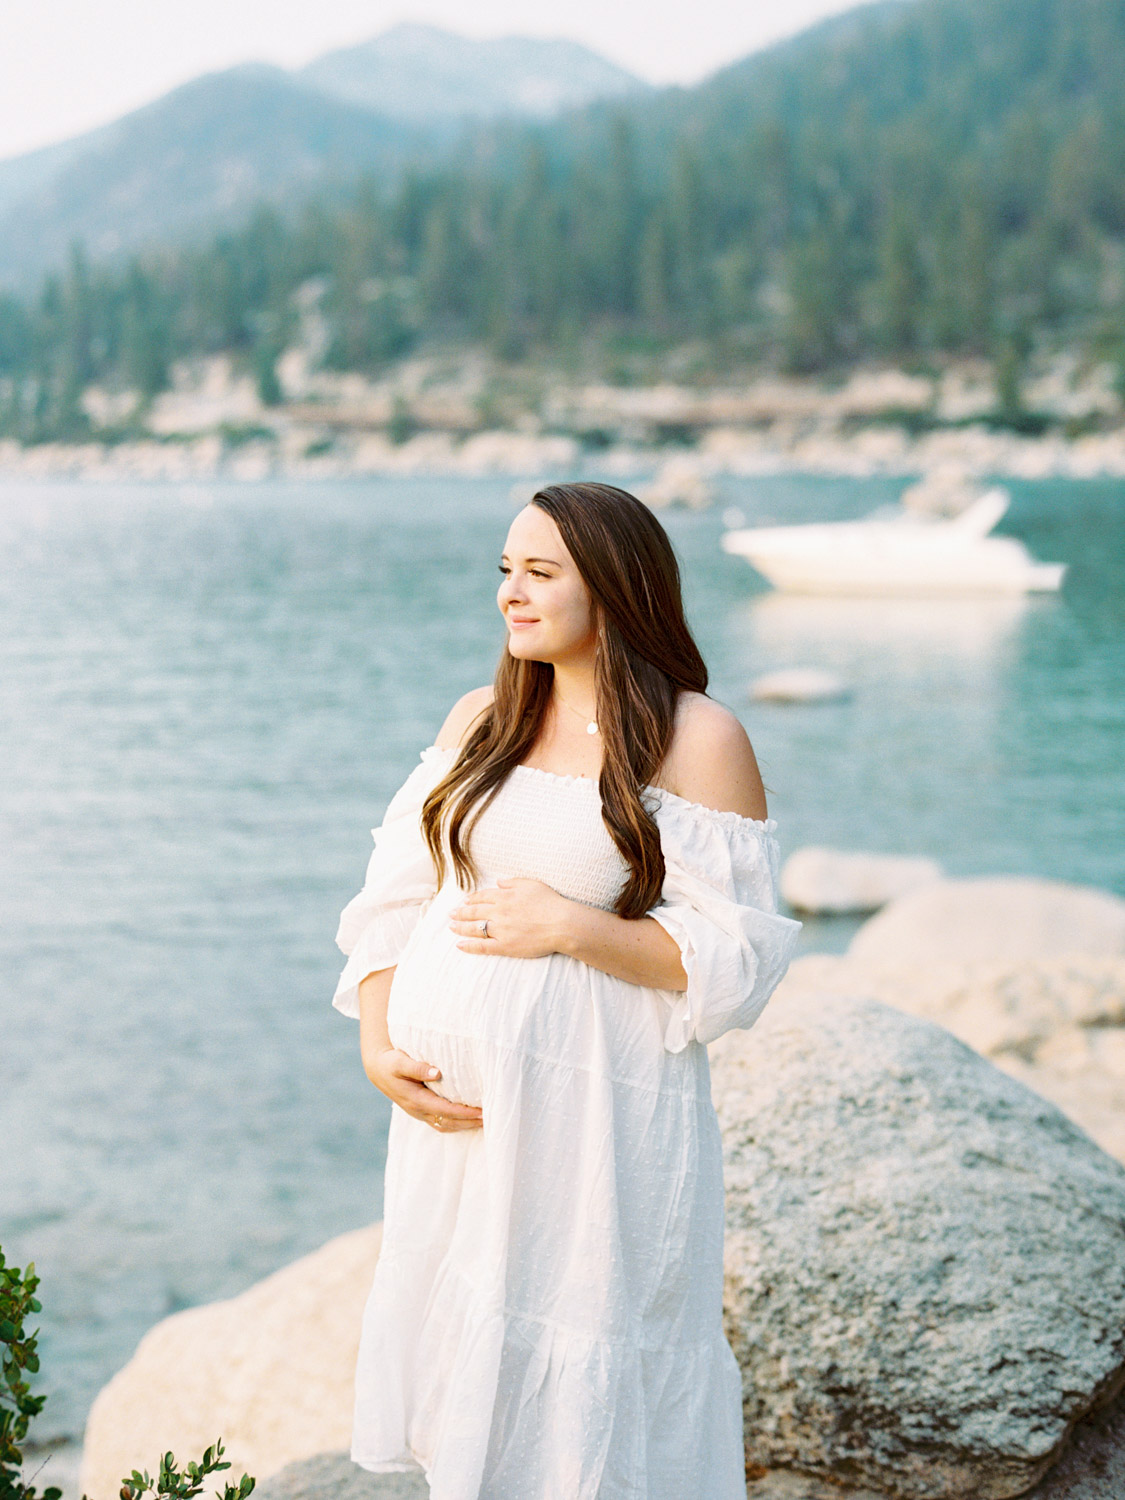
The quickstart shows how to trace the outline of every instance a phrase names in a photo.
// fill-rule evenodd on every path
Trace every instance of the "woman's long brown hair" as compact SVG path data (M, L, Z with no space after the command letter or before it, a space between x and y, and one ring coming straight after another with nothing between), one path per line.
M679 565L667 534L648 507L624 490L594 482L544 486L530 500L553 519L593 600L597 633L595 656L595 712L604 748L599 784L604 823L631 872L614 908L621 917L639 918L658 902L665 873L658 828L640 797L662 766L672 740L678 691L706 692L709 675L684 616ZM459 886L466 890L479 874L466 846L473 825L501 783L533 748L551 695L554 671L550 663L512 657L505 644L495 677L493 703L481 714L448 773L424 801L421 823L441 885L445 870L444 828ZM480 805L466 827L466 817L479 801Z

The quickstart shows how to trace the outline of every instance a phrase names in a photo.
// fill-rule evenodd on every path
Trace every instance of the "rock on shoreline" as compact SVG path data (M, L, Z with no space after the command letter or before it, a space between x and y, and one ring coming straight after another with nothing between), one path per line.
M795 997L839 994L864 995L942 1025L1011 1076L1020 1080L1064 1111L1108 1153L1125 1164L1125 957L1066 954L1048 959L1015 961L937 962L922 966L882 963L845 956L812 955L795 961L771 1005L780 1006Z
M446 477L519 476L534 478L594 467L601 476L648 476L651 503L706 504L715 478L782 473L907 477L952 464L972 475L1003 479L1080 479L1125 477L1125 429L1070 440L1058 435L1032 438L976 426L936 431L917 437L893 426L881 425L849 433L780 421L765 429L717 427L702 431L688 450L624 441L589 449L579 437L489 428L469 435L428 430L396 443L383 431L341 433L330 441L316 428L232 439L217 432L141 438L111 445L47 443L24 447L11 440L0 441L0 480L54 480L187 482L337 479L406 476ZM656 483L661 471L674 460L680 475L674 488Z
M169 1448L181 1459L196 1458L221 1435L235 1480L244 1471L260 1478L320 1451L350 1445L354 1371L363 1305L369 1290L381 1239L380 1223L333 1239L314 1253L278 1271L235 1298L185 1310L160 1322L143 1337L131 1361L99 1392L87 1421L81 1483L90 1500L118 1500L122 1476L136 1467L151 1469Z
M872 912L921 885L940 879L942 868L933 860L847 851L808 845L791 854L782 867L780 879L781 895L795 910L820 914L844 914Z
M743 1370L748 1457L768 1469L789 1468L915 1500L999 1500L1025 1492L1055 1464L1072 1427L1125 1383L1125 1171L1047 1101L1001 1073L945 1030L868 999L819 992L775 1000L751 1033L730 1033L713 1047L714 1091L724 1138L727 1192L727 1332Z
M1088 955L1125 955L1125 900L1101 890L1037 878L1011 876L931 881L899 897L862 927L849 946L849 956L860 961L920 969L934 963L981 961L1020 961L1047 958L1070 953Z

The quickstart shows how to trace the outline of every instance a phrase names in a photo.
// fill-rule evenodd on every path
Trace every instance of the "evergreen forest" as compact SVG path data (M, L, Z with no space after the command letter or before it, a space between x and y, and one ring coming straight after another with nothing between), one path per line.
M327 331L322 358L329 368L375 373L409 352L430 347L483 346L501 359L593 368L626 350L654 358L688 342L715 374L764 369L827 374L868 359L929 367L949 357L979 355L1015 371L1039 348L1068 348L1125 365L1125 10L1121 0L880 0L723 71L700 85L582 109L549 123L479 125L439 159L292 205L261 205L205 242L160 246L123 262L95 263L75 244L66 271L48 276L35 297L0 296L0 429L25 441L83 436L89 427L79 396L93 382L155 396L178 358L228 351L254 371L265 402L280 400L276 360L301 334L301 310L313 295Z

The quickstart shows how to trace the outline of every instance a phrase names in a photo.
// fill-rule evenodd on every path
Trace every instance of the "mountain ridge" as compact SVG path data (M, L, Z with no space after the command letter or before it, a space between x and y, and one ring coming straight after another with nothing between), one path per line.
M299 190L302 184L322 188L334 176L350 178L360 170L400 166L420 145L410 128L325 96L268 64L243 64L231 69L204 75L97 131L94 143L66 155L48 180L10 206L0 218L0 277L26 285L51 266L60 264L74 240L82 241L90 258L100 260L160 239L185 239L241 212L248 204Z
M231 221L241 207L256 200L280 202L305 195L312 184L372 172L385 179L448 148L464 123L503 117L541 117L604 93L644 90L647 85L578 43L514 37L483 42L438 28L402 24L354 47L337 49L294 71L254 61L200 75L97 129L0 162L0 284L28 290L45 271L62 264L72 242L80 240L97 259L171 238L189 237ZM393 87L385 55L401 54L404 41L415 56ZM423 88L427 57L448 98L448 109L433 108L434 88ZM388 96L387 108L375 108L380 85Z
M484 120L504 115L543 117L599 99L643 92L651 86L584 45L564 37L542 38L514 34L488 38L464 37L445 28L402 21L362 44L335 49L301 68L296 75L335 96L405 120L472 117Z

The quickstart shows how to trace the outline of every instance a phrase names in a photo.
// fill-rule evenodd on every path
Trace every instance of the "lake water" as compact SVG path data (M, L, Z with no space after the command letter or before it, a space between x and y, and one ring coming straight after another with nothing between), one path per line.
M360 1071L356 1027L328 1005L340 959L332 942L339 910L361 882L374 824L459 693L490 680L504 636L495 603L496 564L513 507L509 481L399 481L320 485L92 487L32 485L0 488L0 814L1 1240L11 1263L35 1260L42 1277L45 1410L37 1433L79 1433L91 1398L151 1324L176 1309L235 1293L335 1234L379 1217L387 1106ZM1028 872L1125 891L1125 485L1018 484L1005 525L1042 558L1071 564L1063 595L1018 602L805 600L772 595L719 546L722 506L736 503L750 520L848 518L896 497L900 483L783 477L727 483L714 511L664 517L683 561L690 617L713 674L712 693L742 715L759 752L785 851L809 842L937 857L951 873ZM850 701L814 707L751 707L745 687L755 673L787 665L828 666L855 685ZM852 925L820 922L805 928L806 947L841 948Z

